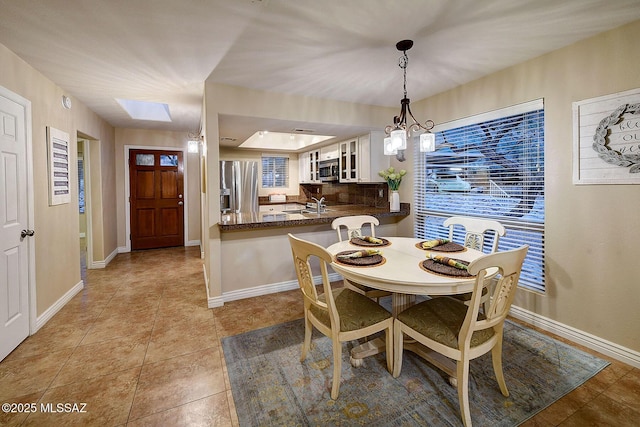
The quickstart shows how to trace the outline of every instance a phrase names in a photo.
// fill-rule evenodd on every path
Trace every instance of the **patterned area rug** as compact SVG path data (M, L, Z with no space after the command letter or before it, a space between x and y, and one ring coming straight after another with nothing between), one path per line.
M335 401L330 399L332 375L332 353L330 340L314 330L311 350L303 364L299 361L304 332L303 320L298 320L222 339L222 343L236 408L241 426L344 426L356 425L377 426L461 426L456 388L449 385L447 376L410 352L405 351L401 375L396 380L386 371L384 354L366 358L362 367L354 368L349 364L349 351L357 342L343 343L342 379L339 398ZM505 377L510 393L508 398L502 396L494 376L490 354L471 361L469 390L472 422L478 426L515 426L525 421L590 378L609 364L605 361L564 344L513 322L506 322L503 359Z

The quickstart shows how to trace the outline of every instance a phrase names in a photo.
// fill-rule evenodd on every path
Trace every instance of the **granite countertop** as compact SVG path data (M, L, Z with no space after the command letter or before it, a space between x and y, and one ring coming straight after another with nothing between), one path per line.
M388 207L382 208L371 207L362 205L340 205L328 206L326 212L320 214L314 213L294 213L268 212L240 213L221 214L221 220L218 224L221 232L283 227L298 226L331 223L335 218L344 216L357 215L370 215L378 218L400 216L404 217L410 214L410 203L401 203L399 212L390 212Z

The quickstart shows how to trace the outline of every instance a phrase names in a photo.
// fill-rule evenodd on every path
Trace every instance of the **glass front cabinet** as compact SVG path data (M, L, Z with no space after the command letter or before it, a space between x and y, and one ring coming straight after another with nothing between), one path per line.
M353 182L362 183L368 183L385 182L383 178L378 175L378 171L389 168L390 161L389 156L385 156L383 152L383 142L384 134L380 131L374 131L367 134L356 137L339 143L339 181L345 183Z
M313 151L305 152L300 154L299 159L299 166L300 170L299 177L300 183L320 183L319 167L320 153L318 149Z
M358 139L356 138L339 143L339 182L358 182Z

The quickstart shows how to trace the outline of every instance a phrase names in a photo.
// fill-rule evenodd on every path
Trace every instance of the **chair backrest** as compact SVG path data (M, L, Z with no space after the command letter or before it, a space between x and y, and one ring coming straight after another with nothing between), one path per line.
M290 233L288 235L292 251L293 259L299 285L303 295L305 303L305 310L308 310L309 305L313 305L329 313L332 325L340 325L339 318L331 290L330 281L328 275L327 264L332 262L332 255L321 246L316 244L296 237ZM314 282L310 261L314 257L319 260L322 279L324 298L321 299Z
M454 233L454 229L456 225L462 226L465 231L465 237L463 246L478 250L483 251L485 239L487 236L487 231L493 231L493 240L491 252L496 252L498 247L499 237L505 235L506 231L503 225L499 221L479 218L460 216L454 216L445 220L443 224L445 227L449 227L449 240L453 241Z
M459 337L459 345L469 345L473 332L497 326L501 328L510 308L516 293L518 283L523 263L527 253L529 246L525 245L513 250L497 252L485 255L471 262L468 266L468 272L476 277L475 284L468 310ZM478 315L487 269L497 266L499 277L488 308L482 320L478 320Z
M346 227L347 241L353 237L359 237L363 236L362 227L368 225L370 228L370 234L365 234L375 237L375 226L379 225L379 220L373 216L365 215L357 215L353 216L348 216L336 218L332 223L332 228L336 230L338 235L339 241L343 241L341 229Z

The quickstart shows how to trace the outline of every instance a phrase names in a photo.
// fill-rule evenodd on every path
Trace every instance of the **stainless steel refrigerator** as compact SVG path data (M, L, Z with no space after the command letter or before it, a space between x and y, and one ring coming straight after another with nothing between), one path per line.
M258 164L254 161L220 161L220 203L222 212L258 212Z

